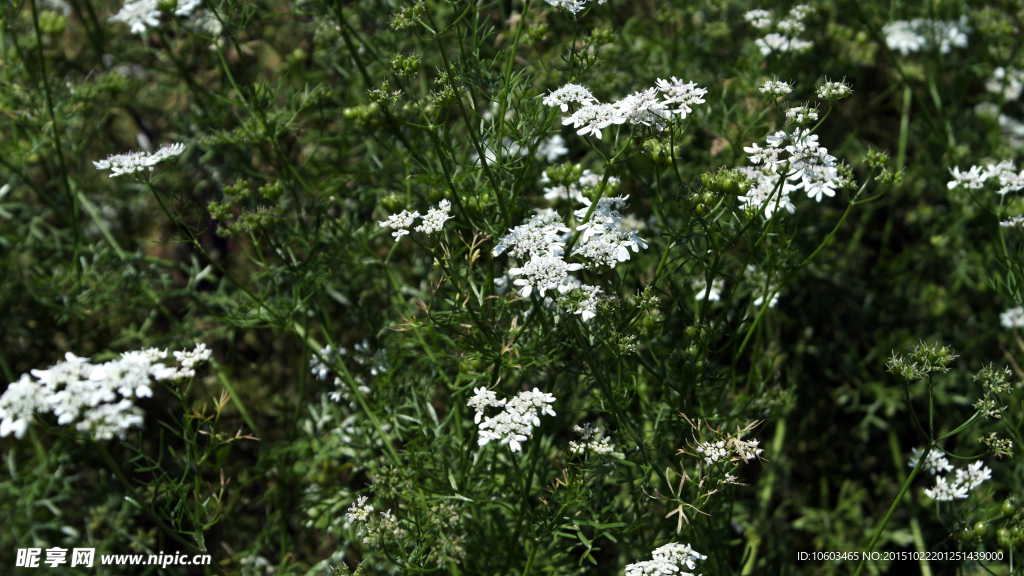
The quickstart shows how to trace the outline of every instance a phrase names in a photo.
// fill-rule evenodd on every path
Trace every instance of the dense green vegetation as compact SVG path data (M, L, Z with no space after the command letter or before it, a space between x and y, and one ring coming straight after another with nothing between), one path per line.
M729 0L643 2L566 0L434 1L28 0L4 3L0 21L0 374L0 565L5 573L126 574L125 566L15 568L18 549L95 547L98 554L210 553L211 567L138 568L138 574L669 574L671 568L701 574L1018 573L1024 542L1022 475L1024 276L1024 173L1015 164L1024 149L1024 12L1019 3L834 1L778 5ZM883 563L797 561L799 551L995 552L995 559Z

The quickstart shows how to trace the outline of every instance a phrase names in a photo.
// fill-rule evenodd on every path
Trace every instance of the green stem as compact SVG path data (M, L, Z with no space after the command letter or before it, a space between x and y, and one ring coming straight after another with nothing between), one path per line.
M501 103L499 116L497 118L498 125L496 151L496 162L499 166L502 160L503 136L508 100L508 95L511 87L510 85L515 56L520 43L521 34L528 10L530 4L530 0L525 0L523 9L520 15L511 52L506 66L504 82L504 86L500 98Z
M191 553L199 554L207 550L201 550L186 540L176 531L166 524L138 494L131 485L120 468L114 461L103 443L92 441L93 446L97 449L101 457L126 491L133 502L139 506L154 522L161 530ZM217 563L211 563L212 567L222 576L227 576Z
M534 539L534 544L529 557L522 576L527 576L531 573L536 554L539 547L539 543Z
M886 515L877 529L872 539L869 543L866 551L859 564L854 576L858 576L863 568L868 555L873 549L880 537L882 532L906 493L914 479L921 469L935 443L929 443L919 458L917 463L890 507Z

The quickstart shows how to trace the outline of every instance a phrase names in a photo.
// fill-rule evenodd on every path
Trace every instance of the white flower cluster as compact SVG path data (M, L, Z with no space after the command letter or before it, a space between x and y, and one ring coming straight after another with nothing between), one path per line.
M554 256L563 254L564 244L561 240L561 235L571 231L564 224L560 216L552 210L545 210L531 217L521 225L511 229L509 234L501 238L493 250L493 255L497 256L508 250L510 256L520 259L525 259L540 256Z
M557 8L564 8L571 13L575 15L585 9L587 0L546 0L547 3ZM598 6L603 4L608 0L597 0Z
M111 156L104 160L92 162L98 170L111 170L110 178L125 174L129 174L145 170L153 170L155 165L164 160L180 155L185 149L185 144L177 143L164 146L152 153L142 151L116 155Z
M710 441L698 442L695 448L696 452L701 455L708 466L720 461L740 459L745 462L760 457L764 450L759 447L760 442L754 438L748 441L741 440L739 436L735 437Z
M695 561L706 559L705 555L700 554L693 550L689 544L670 543L655 549L652 553L652 560L630 564L625 567L625 576L693 576L692 572L683 571L684 566L687 570L696 570Z
M767 80L760 86L759 90L760 92L775 98L788 94L792 92L792 88L789 83L777 80L776 78L771 80Z
M753 287L752 294L754 298L752 305L756 307L761 306L764 302L766 295L775 292L779 284L770 282L767 274L756 266L752 264L748 264L746 271L746 277L748 281ZM778 300L778 295L776 292L768 304L768 308L774 308Z
M588 198L583 198L584 207L576 211L575 216L583 222L576 227L581 232L580 243L572 253L586 260L585 268L614 267L619 262L630 260L629 250L638 253L641 248L645 249L649 246L638 234L638 230L621 227L622 217L618 209L625 207L628 196L622 197L601 198L589 219L584 220L592 203Z
M818 144L816 135L805 129L798 128L791 134L781 131L767 137L768 148L760 148L756 143L744 149L752 163L759 165L761 169L751 168L737 168L732 171L745 177L750 186L746 193L738 198L747 208L764 212L767 219L779 208L784 208L791 213L795 213L795 207L789 199L790 192L802 189L811 197L820 203L822 196L834 197L836 189L847 184L846 179L838 174L835 157L831 156L826 149ZM789 153L787 157L782 157L783 152Z
M523 266L509 269L509 276L522 276L515 280L514 284L521 287L521 294L528 298L536 287L539 294L542 298L546 291L553 289L563 294L570 290L574 285L568 274L583 268L582 264L565 262L561 256L534 256Z
M410 233L409 229L414 223L417 218L422 218L422 224L416 227L415 231L431 234L439 232L443 229L445 222L453 218L450 214L451 204L449 200L445 199L440 201L437 207L430 207L426 216L421 216L418 211L410 213L406 210L388 217L387 221L378 221L379 226L393 229L392 236L397 239L402 236Z
M788 122L802 126L810 122L818 120L819 116L817 110L808 106L791 106L786 110L785 115Z
M544 393L535 388L531 391L520 391L515 398L498 400L494 392L481 387L474 390L474 395L466 404L476 410L475 422L479 425L479 435L478 444L482 446L496 439L503 445L507 444L512 452L521 451L521 443L532 436L532 428L540 425L540 414L556 416L550 405L557 399L552 395ZM486 416L484 410L489 407L504 408L499 414L493 417Z
M953 468L941 451L933 450L929 452L927 460L923 463L923 469L927 472L933 475L941 474L953 470ZM908 462L908 467L915 468L924 450L913 448L911 457Z
M1020 215L1016 215L1008 219L1000 222L1001 227L1011 228L1024 229L1024 216Z
M592 105L597 103L598 101L586 87L580 85L569 83L545 96L543 100L544 105L550 107L558 106L564 112L568 112L569 108L569 104L577 104L583 107Z
M937 47L942 54L950 53L952 47L965 48L968 42L967 33L971 31L967 24L967 16L962 16L958 21L939 21L922 18L906 21L900 20L891 22L885 25L882 31L885 36L887 46L892 50L900 52L903 56L907 56L910 52L917 52L925 48L932 48Z
M770 27L772 23L771 13L762 9L755 9L749 11L744 14L744 19L757 29L762 29Z
M570 453L575 456L581 455L589 451L595 454L602 455L610 454L614 451L615 445L610 443L608 438L601 438L601 428L593 427L589 422L582 426L578 425L574 426L574 431L580 434L581 438L581 442L569 441L569 447Z
M584 199L583 192L587 190L595 190L601 183L604 178L588 169L584 169L578 181L563 185L550 186L543 188L545 199L550 201L561 200L568 200L582 203ZM611 190L616 190L621 182L616 176L609 176L606 186ZM546 169L540 181L541 184L549 184L551 181Z
M446 221L455 218L449 214L451 207L450 200L444 199L439 202L438 207L430 207L427 214L422 217L422 224L414 229L417 231L428 234L440 232L443 228Z
M148 28L155 28L159 26L161 12L158 6L158 0L128 0L117 14L109 18L109 22L123 22L129 25L132 33L137 34L144 34ZM180 0L174 11L175 16L185 18L191 17L194 11L202 4L201 0Z
M827 81L819 86L816 93L818 98L824 100L837 100L848 97L852 94L852 90L850 86L843 81Z
M553 210L545 210L527 219L524 223L509 230L509 234L501 238L493 250L495 256L505 253L526 263L509 269L508 276L516 277L513 284L519 287L521 295L528 298L536 291L543 298L549 290L557 291L557 303L569 313L579 315L585 321L594 317L603 291L598 287L583 284L569 274L583 269L610 268L630 259L630 250L636 252L648 246L635 229L625 225L619 209L626 205L628 197L601 198L588 219L587 214L592 202L572 187L560 186L569 197L579 193L579 201L585 205L574 213L580 223L577 227L579 241L571 255L580 259L584 263L568 262L564 259L565 240L571 231ZM584 172L584 177L595 186L599 184L601 177Z
M550 163L567 154L569 150L565 145L565 140L560 135L556 134L539 142L534 157L538 159L543 159ZM509 158L514 156L523 157L529 152L529 145L525 146L509 137L502 137L503 158ZM484 157L488 163L494 163L497 159L495 142L493 140L486 143ZM470 157L475 165L479 160L479 155L474 151Z
M535 158L539 159L543 159L550 163L569 153L565 140L561 135L556 134L540 142L535 153Z
M937 477L935 487L923 490L926 496L937 501L951 501L957 499L964 499L968 497L971 490L975 489L987 480L991 479L992 471L980 461L976 461L965 468L955 470L955 480L937 474L954 470L943 457L938 458L933 466L932 452L924 465L925 469ZM916 465L918 459L914 458L909 464ZM919 456L920 452L915 449L915 453Z
M706 277L701 277L693 281L692 287L695 293L696 300L701 301L706 297L709 302L720 300L721 292L724 288L724 280L721 278L716 278L711 284L710 290L708 289Z
M721 441L713 442L704 442L697 445L696 450L698 453L703 455L706 463L710 465L717 461L726 459L728 456L728 451L725 447L725 441Z
M1002 67L997 67L993 72L992 76L986 81L985 86L989 92L997 94L1002 94L1006 101L1013 101L1018 99L1024 89L1024 72L1015 68L1006 69Z
M1020 328L1024 327L1024 308L1017 306L1018 307L1011 308L1000 314L1001 325L1006 328Z
M611 104L601 103L583 86L568 84L546 96L542 102L549 107L558 107L564 112L568 112L570 104L578 104L579 108L573 114L562 119L563 126L571 124L580 136L592 135L601 140L603 129L614 124L640 125L663 130L673 113L684 119L692 110L692 106L703 103L707 90L696 86L693 82L686 83L672 76L671 80L657 79L656 87L636 92Z
M339 361L340 357L347 354L347 349L341 346L336 351L328 344L310 359L309 363L312 374L320 381L325 381L333 372L329 365ZM329 396L332 401L337 402L344 400L349 400L349 391L342 379L335 376L333 383L336 388ZM371 394L371 389L365 385L361 385L357 388L364 394ZM366 360L357 355L354 359L362 365ZM357 403L350 401L350 407L354 409ZM374 376L376 376L376 368L370 368ZM362 345L356 344L358 353Z
M596 316L597 307L603 299L601 295L603 291L600 287L578 284L557 299L558 305L568 313L580 316L583 321L587 321Z
M168 366L157 361L166 359L167 351L154 349L126 352L120 358L96 365L69 352L63 361L46 370L33 370L10 385L0 398L0 438L12 433L21 440L35 414L53 413L59 426L75 423L77 430L100 440L109 440L115 435L123 438L131 427L141 427L143 419L141 410L134 405L134 400L152 396L152 380L172 380L194 376L194 366L210 357L204 344L198 344L195 350L174 352L175 357L182 365L178 367Z
M775 24L775 32L768 33L754 42L763 56L767 56L773 53L791 52L798 53L807 51L813 46L812 42L796 37L806 29L804 22L805 18L813 12L812 8L804 3L793 7L784 19ZM761 9L757 9L746 12L743 18L758 30L766 31L771 28L773 22L771 13Z
M374 507L367 503L368 499L366 496L360 496L349 508L346 513L346 518L349 525L358 527L357 536L363 536L362 542L367 545L379 547L391 541L397 540L405 535L405 531L400 526L397 519L390 509L380 513L380 517L377 521L373 522Z
M979 189L985 186L986 181L993 178L998 181L1000 188L996 193L1003 195L1024 189L1024 169L1018 172L1013 160L1004 160L995 164L990 164L984 167L976 165L962 173L957 165L949 171L954 179L947 183L947 187L951 190L959 186L969 189Z

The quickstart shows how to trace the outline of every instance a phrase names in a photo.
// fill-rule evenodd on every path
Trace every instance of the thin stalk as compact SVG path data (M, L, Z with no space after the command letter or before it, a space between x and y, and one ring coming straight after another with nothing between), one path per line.
M920 471L935 443L929 443L919 458L917 463L902 487L876 531L853 576L859 576L863 568L868 555L872 551L883 531L899 504L903 499L915 477Z
M131 498L154 522L164 533L183 546L191 553L196 554L204 553L206 549L201 550L186 540L176 531L166 524L138 494L131 485L120 468L114 461L103 443L92 441L93 446L97 449L101 457ZM227 576L216 562L210 565L222 576Z
M505 121L505 116L507 111L508 97L511 87L510 85L515 56L520 43L521 34L530 4L530 0L525 0L523 9L518 22L513 44L506 67L503 90L500 96L500 112L497 119L498 125L496 152L496 164L500 166L502 158L503 136Z
M77 215L78 209L77 197L72 192L59 136L59 126L53 105L45 59L43 51L43 41L38 19L38 10L35 0L31 0L30 3L37 46L38 56L46 107L52 123L52 139L67 196L72 205L72 223L75 252L75 263L78 264L77 252L80 239L80 234Z

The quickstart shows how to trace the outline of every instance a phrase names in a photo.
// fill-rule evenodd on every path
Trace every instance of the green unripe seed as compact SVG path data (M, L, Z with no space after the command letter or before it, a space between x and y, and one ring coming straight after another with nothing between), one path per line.
M406 204L404 197L396 193L392 193L384 197L381 202L383 207L388 211L393 213L404 209Z
M973 539L975 535L973 531L968 527L964 527L961 531L959 535L960 539L964 542L969 542Z
M1007 498L1002 505L1002 511L1003 515L1008 516L1012 515L1016 510L1016 505L1012 498Z
M979 521L974 525L973 530L975 534L979 537L983 537L987 534L988 528L988 524L982 521Z

